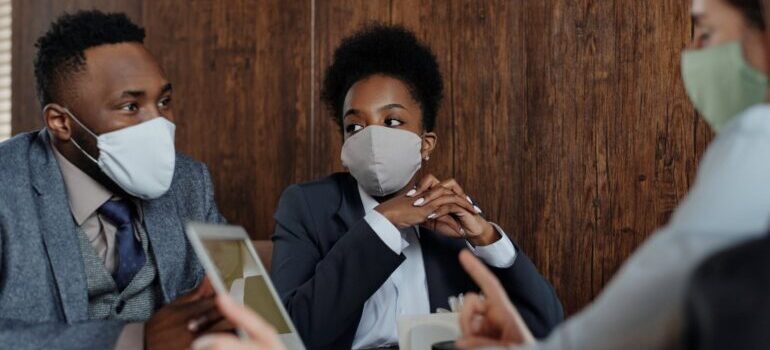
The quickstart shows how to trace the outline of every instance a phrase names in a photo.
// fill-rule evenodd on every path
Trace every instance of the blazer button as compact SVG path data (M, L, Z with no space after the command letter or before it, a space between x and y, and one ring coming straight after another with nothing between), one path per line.
M120 300L116 306L116 313L121 313L125 306L125 301L121 300Z

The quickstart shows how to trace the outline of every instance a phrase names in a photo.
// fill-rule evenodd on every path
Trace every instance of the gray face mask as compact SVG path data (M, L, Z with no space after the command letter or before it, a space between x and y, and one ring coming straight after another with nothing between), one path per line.
M406 186L420 168L422 161L421 154L422 138L413 132L380 126L368 126L346 140L343 146L341 154L342 163L350 172L364 191L373 196L385 196L397 192Z

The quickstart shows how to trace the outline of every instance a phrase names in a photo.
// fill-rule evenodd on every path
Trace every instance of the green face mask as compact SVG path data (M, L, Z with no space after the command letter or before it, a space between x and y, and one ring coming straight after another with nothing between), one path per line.
M766 100L767 96L768 81L767 76L753 68L746 62L740 41L736 41L698 51L687 51L682 54L682 76L689 97L694 105L715 132L719 132L731 119L748 108Z

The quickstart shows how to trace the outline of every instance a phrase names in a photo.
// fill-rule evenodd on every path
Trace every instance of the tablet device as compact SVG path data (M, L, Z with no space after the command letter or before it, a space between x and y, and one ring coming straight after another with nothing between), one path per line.
M247 305L275 328L287 350L304 350L305 348L294 326L273 286L268 274L261 262L246 231L240 226L217 225L197 223L189 223L186 229L186 233L215 290L219 293L224 293L229 295L238 302Z

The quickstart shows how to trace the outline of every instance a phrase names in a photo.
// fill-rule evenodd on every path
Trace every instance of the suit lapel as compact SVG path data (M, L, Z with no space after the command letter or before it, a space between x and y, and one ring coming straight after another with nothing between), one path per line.
M88 315L88 304L87 285L84 265L77 236L77 228L73 220L60 170L51 150L47 132L44 128L38 134L36 142L30 149L29 159L32 171L31 175L32 184L37 194L36 203L39 210L40 227L43 240L62 305L63 312L66 320L72 322L87 319Z
M143 214L146 233L149 238L152 253L155 259L165 302L169 302L177 297L176 292L182 290L180 284L182 279L180 267L185 265L185 260L189 253L186 240L179 232L184 232L184 227L178 216L168 214L177 213L176 207L171 195L167 194L157 199L149 201L142 201Z
M448 298L457 294L475 290L475 285L459 264L458 255L461 250L466 248L465 241L447 237L429 230L421 228L420 240L423 253L423 258L427 281L429 298L432 312L439 307L448 309Z
M338 178L338 184L340 187L342 194L339 208L337 209L336 216L345 226L344 233L357 222L362 219L365 215L362 202L360 196L357 183L353 177L349 174L345 173Z
M420 228L420 245L421 245L429 299L430 303L430 311L434 313L438 307L448 309L448 298L451 289L447 283L446 268L443 266L439 249L436 249L439 243L435 238L436 233L424 228Z

